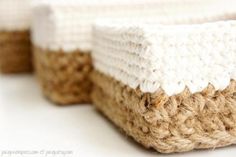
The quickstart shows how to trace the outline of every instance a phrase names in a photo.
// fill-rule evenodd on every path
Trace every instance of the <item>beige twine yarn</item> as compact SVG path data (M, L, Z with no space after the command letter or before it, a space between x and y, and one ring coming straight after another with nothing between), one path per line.
M221 147L236 143L236 81L232 80L227 88L221 91L215 90L213 86L209 84L203 91L196 93L190 93L187 88L180 94L168 97L162 90L153 94L147 93L143 93L137 89L136 90L132 89L118 81L97 71L94 71L91 78L95 85L92 94L92 99L96 107L118 126L124 130L127 134L146 147L153 148L162 153L168 153L189 151L195 149L200 149Z
M86 103L90 102L90 95L92 84L88 78L89 74L92 69L91 58L89 53L82 53L79 51L72 52L70 53L66 53L62 51L54 52L49 50L45 50L40 48L34 47L34 62L36 74L42 87L44 95L52 101L60 105L66 105L80 103Z

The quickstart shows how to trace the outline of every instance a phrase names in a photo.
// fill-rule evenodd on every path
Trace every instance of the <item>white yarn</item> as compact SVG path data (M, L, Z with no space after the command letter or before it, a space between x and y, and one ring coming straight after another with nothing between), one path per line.
M31 4L31 0L0 0L0 30L5 30L9 31L16 30L24 30L29 29L30 25L30 14Z
M173 21L181 23L189 23L193 18L195 22L214 20L216 15L218 17L220 16L225 17L225 15L231 15L231 11L230 6L222 5L222 3L227 4L224 0L150 0L139 0L135 1L129 0L77 0L47 0L42 2L44 5L37 6L34 10L33 16L32 37L33 43L37 46L48 49L57 51L57 50L61 49L66 52L72 52L78 49L85 52L87 51L91 51L92 31L92 24L97 18L120 19L128 21L132 20L135 21L155 21L163 23Z
M97 23L94 29L94 45L92 54L94 65L96 69L119 80L133 88L140 87L141 91L146 92L156 92L161 87L169 95L180 93L186 86L194 93L202 90L210 83L214 85L218 89L224 89L229 83L231 79L236 79L236 21L215 22L203 24L185 25L176 25L172 26L155 24L150 25L140 24L120 24L108 23L104 22Z

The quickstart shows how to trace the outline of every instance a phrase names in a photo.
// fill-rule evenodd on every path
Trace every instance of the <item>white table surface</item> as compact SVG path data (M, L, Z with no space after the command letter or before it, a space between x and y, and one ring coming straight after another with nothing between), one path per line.
M146 150L124 135L120 133L116 127L115 127L100 114L89 104L69 106L70 107L60 107L56 106L44 99L37 83L34 77L30 75L0 75L0 157L30 156L35 157L47 156L47 157L62 157L64 152L64 157L76 156L81 157L120 157L133 156L138 157L165 156L167 155L159 154L152 150ZM173 154L167 156L178 156L195 157L199 156L204 157L227 157L236 155L236 146L232 146L214 150L200 151L194 151L187 153ZM53 153L58 153L53 156Z

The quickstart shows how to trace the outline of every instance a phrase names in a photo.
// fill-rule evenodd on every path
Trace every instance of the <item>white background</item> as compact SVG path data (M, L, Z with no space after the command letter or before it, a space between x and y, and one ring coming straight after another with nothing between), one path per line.
M131 156L135 157L168 156L166 155L160 154L152 150L147 150L142 147L123 134L99 113L89 104L69 106L70 107L58 107L47 101L42 95L39 87L34 77L29 75L10 75L6 76L0 75L0 153L0 157L30 156L35 157L48 156L59 157L63 156L62 154L52 155L46 153L53 153L53 151L72 151L72 154L65 154L64 157L76 156L81 157L125 157ZM199 156L204 157L227 157L236 155L236 151L235 146L228 147L214 150L194 151L188 153L184 153L168 155L172 157L178 156L195 157ZM43 154L33 154L32 151L37 151ZM17 151L19 155L15 154L9 154ZM24 153L21 156L19 153L20 152Z

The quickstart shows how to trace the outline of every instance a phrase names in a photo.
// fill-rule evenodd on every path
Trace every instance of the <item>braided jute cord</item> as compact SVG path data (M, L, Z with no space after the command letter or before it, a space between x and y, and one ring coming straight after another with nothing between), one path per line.
M113 122L140 143L149 148L151 147L162 153L168 153L189 151L195 149L222 147L228 145L236 143L236 81L232 80L227 88L221 91L215 90L213 86L209 84L203 91L192 94L187 88L180 94L168 97L162 90L153 94L140 92L140 90L134 90L114 79L95 70L92 75L92 79L95 85L92 95L92 98L96 107L101 111Z

